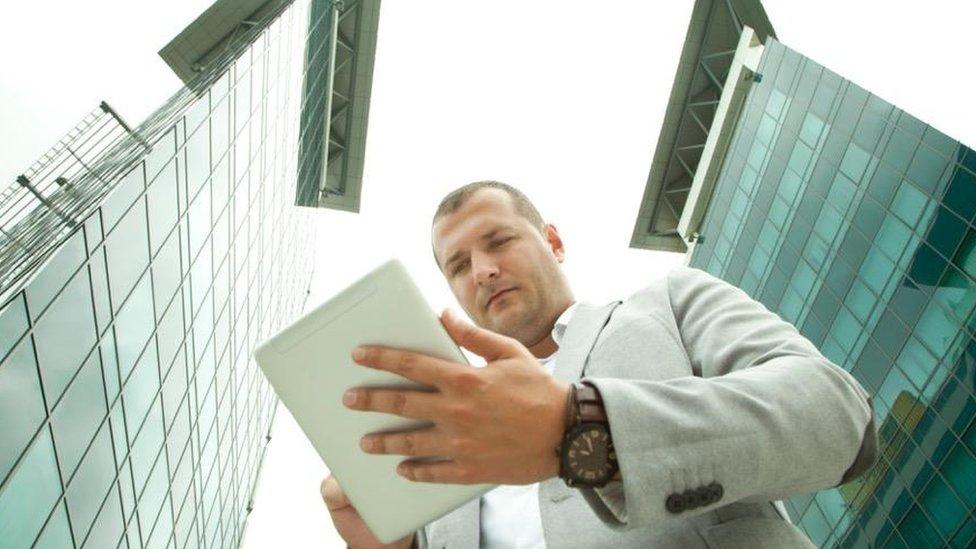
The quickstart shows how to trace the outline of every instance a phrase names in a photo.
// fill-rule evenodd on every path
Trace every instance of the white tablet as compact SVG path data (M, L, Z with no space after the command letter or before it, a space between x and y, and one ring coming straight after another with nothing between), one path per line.
M364 521L381 542L389 543L448 513L494 487L489 485L449 485L411 482L396 474L395 468L404 456L367 454L359 448L359 439L367 433L418 428L426 423L386 414L350 410L341 404L341 395L349 388L363 386L420 386L397 375L356 365L351 358L351 352L357 345L370 344L409 349L467 365L467 360L443 327L400 262L391 259L259 346L254 353L254 358L269 380L283 404L288 408L344 490Z

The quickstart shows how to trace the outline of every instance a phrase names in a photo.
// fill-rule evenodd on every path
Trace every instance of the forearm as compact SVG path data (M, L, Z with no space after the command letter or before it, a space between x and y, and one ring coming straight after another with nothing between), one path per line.
M746 499L774 499L836 485L859 459L874 460L873 450L865 456L860 450L866 445L872 448L875 435L866 396L845 372L817 358L788 356L774 359L762 366L715 378L688 377L662 381L591 379L603 395L623 481L596 491L618 522L635 526L687 517L730 502ZM682 494L721 484L723 493L718 500L676 513L667 510L666 499L673 494Z

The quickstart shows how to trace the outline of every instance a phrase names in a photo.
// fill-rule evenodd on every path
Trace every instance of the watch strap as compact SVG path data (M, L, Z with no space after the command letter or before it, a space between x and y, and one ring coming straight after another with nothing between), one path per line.
M609 424L602 398L598 390L592 384L585 382L578 382L573 384L574 402L575 406L570 407L574 415L573 420L570 425L586 422L591 422Z

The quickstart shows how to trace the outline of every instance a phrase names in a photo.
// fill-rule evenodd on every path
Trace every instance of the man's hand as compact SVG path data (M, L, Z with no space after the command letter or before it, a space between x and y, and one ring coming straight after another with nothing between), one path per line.
M351 549L406 549L412 547L414 534L407 536L389 545L383 545L368 528L360 516L357 510L352 506L341 487L333 476L330 475L322 481L320 489L323 498L338 532Z
M353 409L390 413L405 417L433 421L433 427L409 432L367 435L360 445L368 453L405 455L413 458L436 456L447 458L443 461L425 462L410 458L399 465L398 473L413 481L462 484L496 483L501 484L529 484L558 475L559 464L554 450L561 441L565 426L566 405L569 386L552 377L526 347L517 340L465 323L446 310L440 319L454 341L488 361L484 368L476 368L404 350L376 347L362 347L353 352L353 358L358 364L392 372L437 390L433 391L352 388L343 398L345 405Z

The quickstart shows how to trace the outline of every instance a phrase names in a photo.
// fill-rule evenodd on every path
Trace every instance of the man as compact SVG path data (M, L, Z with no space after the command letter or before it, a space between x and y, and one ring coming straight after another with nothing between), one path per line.
M448 194L435 215L431 233L435 258L459 303L478 326L471 326L445 311L441 321L456 343L485 358L486 368L470 368L398 349L360 348L353 353L357 364L391 371L437 389L433 392L354 389L343 397L347 407L431 420L435 426L421 431L364 436L363 451L405 455L397 472L416 482L487 483L503 485L392 545L402 547L805 547L811 543L791 523L779 499L844 483L868 469L876 458L876 435L868 396L853 378L823 357L796 329L734 287L699 270L680 267L624 301L601 306L577 304L560 266L566 252L559 234L518 190L497 182L477 182ZM379 546L331 476L322 485L323 496L341 536L354 548ZM444 456L444 462L416 461L423 456Z

